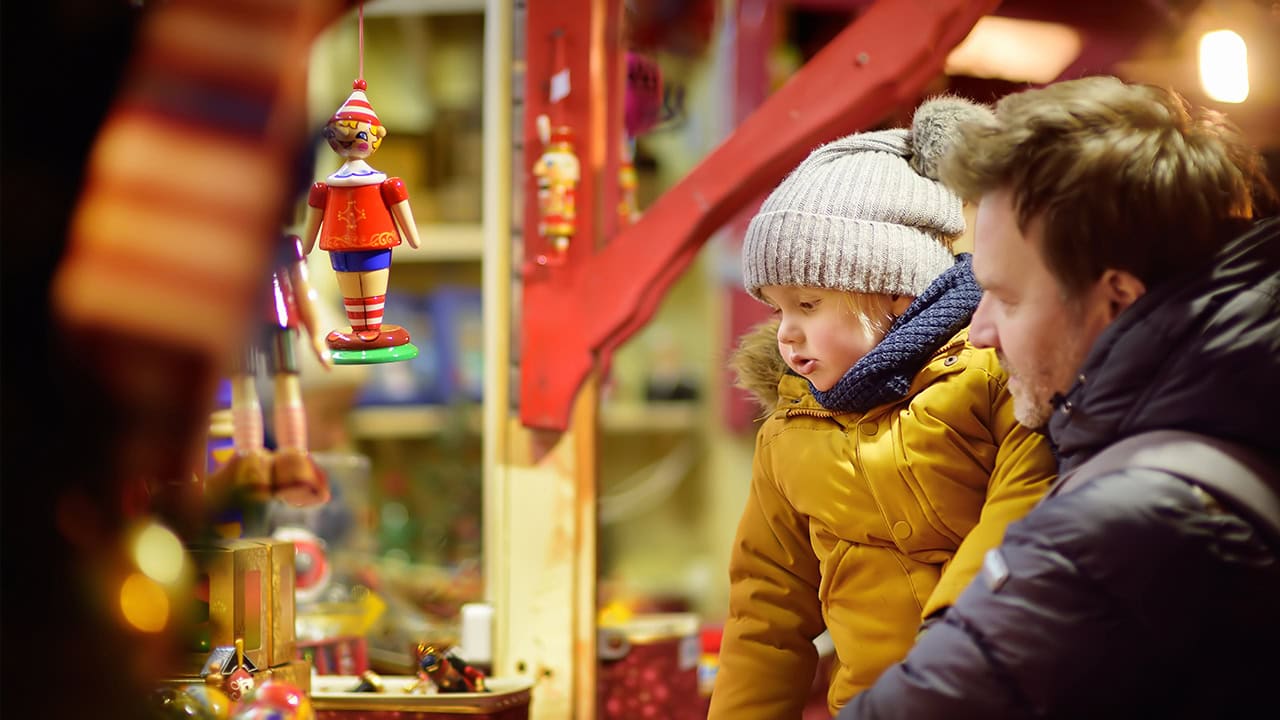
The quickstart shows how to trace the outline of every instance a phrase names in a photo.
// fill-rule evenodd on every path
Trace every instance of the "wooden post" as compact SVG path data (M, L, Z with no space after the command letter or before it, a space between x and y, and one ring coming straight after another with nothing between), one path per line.
M519 675L533 678L536 682L531 717L535 720L588 720L596 716L596 433L599 384L593 375L576 398L568 432L529 430L512 419L508 428L510 456L495 470L504 477L505 497L498 502L497 516L489 520L506 528L502 545L490 556L494 571L505 578L492 596L498 612L503 648L494 670L501 675Z

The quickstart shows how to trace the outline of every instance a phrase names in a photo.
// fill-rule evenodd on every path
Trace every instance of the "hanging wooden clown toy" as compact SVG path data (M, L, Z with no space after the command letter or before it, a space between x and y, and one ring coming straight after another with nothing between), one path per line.
M533 166L532 172L536 179L539 214L539 232L551 245L558 256L563 256L575 231L576 223L576 190L580 177L580 166L574 150L572 129L567 126L557 126L552 128L548 117L544 115L537 119L539 135L544 145L544 150Z
M535 118L535 127L543 151L533 165L531 171L536 183L538 216L538 232L551 246L553 253L548 260L555 264L563 261L576 227L576 194L581 175L580 164L575 152L573 129L562 123L553 121L550 115L542 114ZM552 34L553 50L553 73L550 80L549 109L558 118L564 115L563 102L571 92L570 69L566 59L565 38L563 31L558 30Z
M316 295L309 282L299 237L282 233L277 240L274 260L261 311L261 324L235 362L231 375L231 419L234 454L210 475L207 489L217 506L265 502L273 496L297 507L325 503L329 497L328 480L309 454L305 413L301 394L300 367L295 349L301 334L324 368L330 367L330 355L317 324ZM266 370L272 380L276 450L267 451L264 441L264 419L255 381L259 369Z
M325 339L336 364L384 363L411 359L419 354L405 328L382 321L393 248L405 241L415 250L420 244L404 181L373 169L365 160L377 150L386 134L368 98L362 66L359 79L355 80L351 94L332 116L322 133L332 150L345 160L338 169L310 189L304 251L309 254L318 241L321 250L329 251L350 326L330 332ZM361 12L361 57L363 53L363 20Z

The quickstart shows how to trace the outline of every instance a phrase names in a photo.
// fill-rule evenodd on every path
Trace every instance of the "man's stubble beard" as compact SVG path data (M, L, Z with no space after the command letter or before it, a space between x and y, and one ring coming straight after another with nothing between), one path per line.
M997 351L998 360L1009 376L1008 388L1013 398L1015 419L1024 426L1034 430L1042 430L1046 427L1054 409L1051 403L1055 391L1043 383L1032 382L1022 373L1010 364L1003 352Z

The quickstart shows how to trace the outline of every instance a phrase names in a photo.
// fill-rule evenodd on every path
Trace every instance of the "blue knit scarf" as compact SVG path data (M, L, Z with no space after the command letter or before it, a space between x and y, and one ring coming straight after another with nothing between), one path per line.
M936 278L892 325L883 340L853 366L831 390L819 391L811 386L814 396L823 407L838 412L865 412L877 406L906 397L915 376L931 356L970 320L981 298L982 292L972 274L970 254L958 255L955 265Z

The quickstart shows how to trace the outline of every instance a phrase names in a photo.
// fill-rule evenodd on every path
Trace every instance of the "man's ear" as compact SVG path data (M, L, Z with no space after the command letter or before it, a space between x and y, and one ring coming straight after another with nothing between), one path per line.
M1133 274L1125 270L1107 269L1100 279L1099 286L1107 303L1109 314L1108 321L1112 320L1146 293L1145 284Z

